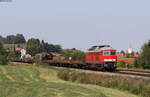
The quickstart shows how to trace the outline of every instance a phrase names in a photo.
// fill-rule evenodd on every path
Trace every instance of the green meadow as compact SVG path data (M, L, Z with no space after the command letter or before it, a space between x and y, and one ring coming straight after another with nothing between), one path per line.
M27 65L29 66L0 66L0 97L138 97L127 92L123 92L119 90L101 87L100 86L85 84L74 83L69 81L65 81L61 80L57 75L60 73L61 70L57 68L51 67L39 67L33 66Z

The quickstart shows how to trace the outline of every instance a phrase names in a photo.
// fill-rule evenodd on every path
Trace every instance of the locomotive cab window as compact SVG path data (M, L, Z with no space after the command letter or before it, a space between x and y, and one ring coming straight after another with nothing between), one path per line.
M113 51L112 50L111 55L116 55L116 53L117 52Z
M103 55L109 55L109 51L104 51Z

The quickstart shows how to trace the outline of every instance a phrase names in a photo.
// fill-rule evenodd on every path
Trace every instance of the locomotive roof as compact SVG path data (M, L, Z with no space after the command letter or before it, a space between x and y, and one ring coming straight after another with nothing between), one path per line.
M102 45L100 46L93 46L87 51L90 52L98 52L102 50L116 50L108 45Z

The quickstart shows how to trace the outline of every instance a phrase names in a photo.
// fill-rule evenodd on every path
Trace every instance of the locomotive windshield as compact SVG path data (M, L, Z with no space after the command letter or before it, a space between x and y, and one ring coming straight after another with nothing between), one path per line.
M113 51L112 50L111 55L116 55L116 53L117 52Z
M116 52L114 51L104 51L103 55L116 55Z
M104 55L109 55L109 51L104 51Z

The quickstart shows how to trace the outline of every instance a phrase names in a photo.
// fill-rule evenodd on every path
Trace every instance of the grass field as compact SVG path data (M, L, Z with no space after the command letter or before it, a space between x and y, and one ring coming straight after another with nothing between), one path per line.
M28 66L0 66L0 97L138 97L127 92L123 92L118 90L101 87L100 86L81 84L64 81L58 78L57 75L57 73L61 70L53 67L46 68L42 67Z

